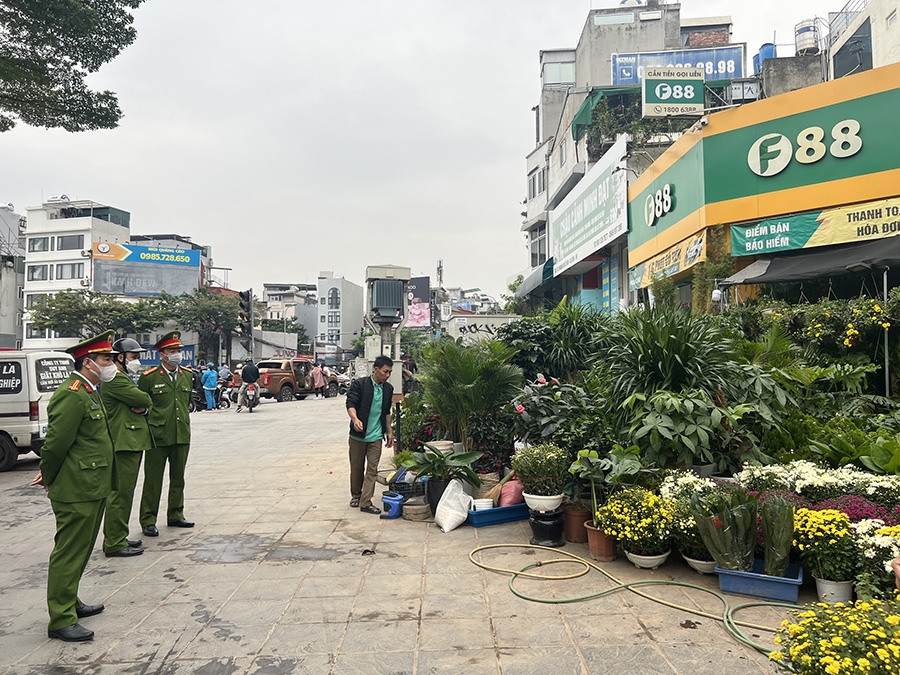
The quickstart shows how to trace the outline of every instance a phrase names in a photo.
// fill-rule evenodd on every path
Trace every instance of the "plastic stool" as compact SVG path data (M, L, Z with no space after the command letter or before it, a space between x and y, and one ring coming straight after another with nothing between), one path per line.
M395 519L400 517L402 513L402 505L406 498L402 495L393 491L385 491L382 496L383 506L383 512L380 517L383 519Z

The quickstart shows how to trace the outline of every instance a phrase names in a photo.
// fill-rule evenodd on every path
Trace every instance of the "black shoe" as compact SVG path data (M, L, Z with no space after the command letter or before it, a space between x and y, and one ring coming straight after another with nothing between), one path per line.
M131 557L140 555L145 551L141 548L135 548L127 546L126 547L117 551L110 552L106 552L105 555L107 557Z
M94 632L82 627L79 623L74 624L58 630L48 630L48 637L55 638L68 642L80 642L92 640L94 636Z
M104 611L105 607L104 604L92 605L83 604L76 608L76 614L78 618L83 618L96 615Z
M141 548L142 546L142 541L140 540L130 540L126 539L127 545L128 547L135 548Z
M159 536L159 532L157 526L153 524L143 526L142 531L145 536L151 537L155 537Z
M174 521L170 521L166 524L170 527L189 528L194 527L195 523L182 518Z

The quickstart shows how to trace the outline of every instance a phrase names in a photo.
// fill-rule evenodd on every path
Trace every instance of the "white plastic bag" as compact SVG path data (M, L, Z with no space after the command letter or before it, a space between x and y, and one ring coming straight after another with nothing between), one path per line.
M472 497L464 492L462 482L454 478L447 486L437 507L433 522L445 533L449 532L456 528L467 519L468 512L472 506Z

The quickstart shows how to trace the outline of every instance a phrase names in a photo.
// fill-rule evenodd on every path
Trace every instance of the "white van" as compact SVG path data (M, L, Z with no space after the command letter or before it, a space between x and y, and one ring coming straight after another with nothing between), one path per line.
M68 353L53 351L0 351L0 471L7 471L15 465L19 455L32 451L39 455L47 434L48 422L47 408L50 398L58 387L69 375L73 368L74 359Z

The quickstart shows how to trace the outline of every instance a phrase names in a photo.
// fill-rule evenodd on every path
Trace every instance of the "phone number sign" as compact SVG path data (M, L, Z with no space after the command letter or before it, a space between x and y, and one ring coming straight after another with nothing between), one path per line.
M617 86L639 85L645 77L645 71L651 68L693 68L702 69L705 80L718 80L744 78L744 45L730 45L721 47L651 52L612 54L612 85Z
M704 108L704 71L700 68L653 68L645 70L642 89L642 108L644 117L664 117L678 115L702 115Z

